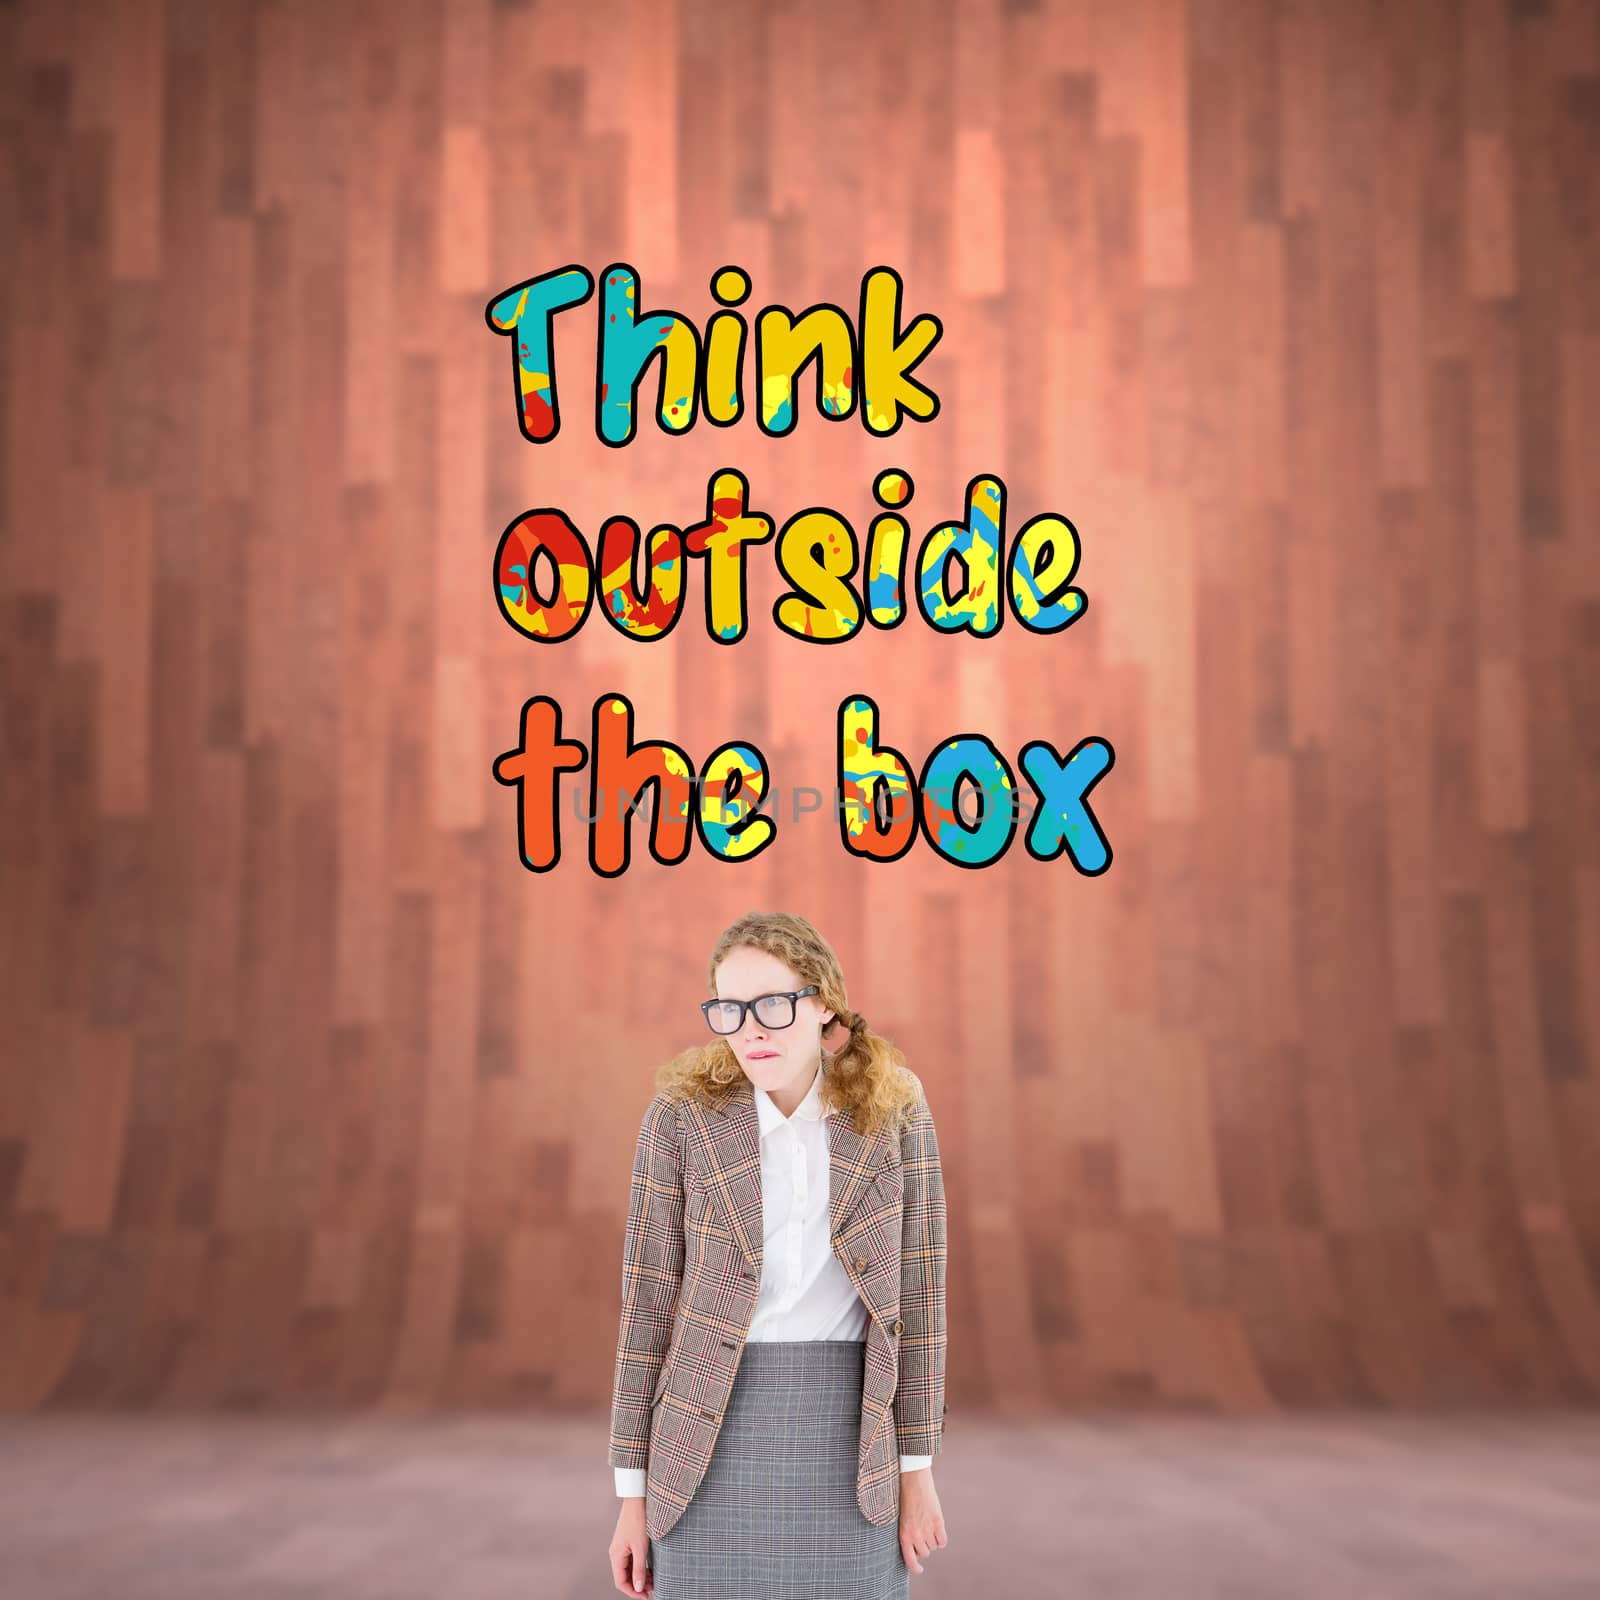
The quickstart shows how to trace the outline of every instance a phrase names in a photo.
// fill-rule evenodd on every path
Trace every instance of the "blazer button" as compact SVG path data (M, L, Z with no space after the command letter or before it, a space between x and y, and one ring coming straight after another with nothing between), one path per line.
M854 1259L853 1266L859 1271L864 1271L868 1264L867 1259L859 1256Z
M903 1330L903 1321L897 1318L892 1325L892 1330L895 1336L900 1336Z

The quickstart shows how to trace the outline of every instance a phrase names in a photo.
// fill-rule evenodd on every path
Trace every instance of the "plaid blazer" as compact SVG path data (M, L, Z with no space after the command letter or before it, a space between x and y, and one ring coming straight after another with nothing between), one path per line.
M635 1152L623 1259L621 1315L613 1387L608 1463L614 1467L646 1468L646 1530L658 1538L677 1522L708 1468L759 1291L764 1240L758 1119L750 1080L743 1079L713 1106L657 1092L645 1110ZM868 1310L856 1499L867 1521L882 1526L899 1516L899 1455L940 1453L944 1420L946 1207L934 1121L918 1080L919 1102L902 1135L885 1128L869 1139L856 1134L846 1112L828 1113L831 1244Z

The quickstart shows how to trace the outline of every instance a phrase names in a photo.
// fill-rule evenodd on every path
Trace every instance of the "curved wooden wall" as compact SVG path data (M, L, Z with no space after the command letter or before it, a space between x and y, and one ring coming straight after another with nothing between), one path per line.
M653 1064L692 1036L714 934L752 904L803 909L837 940L860 1008L922 1072L941 1129L951 1201L951 1409L1050 1401L1246 1407L1595 1399L1600 1392L1600 454L1600 21L1587 3L944 3L821 9L800 3L27 3L2 7L0 494L0 1401L6 1406L604 1401L610 1380L628 1163ZM831 816L802 816L750 867L635 864L615 882L593 876L569 814L563 866L542 878L520 868L511 798L489 775L529 694L552 694L577 732L607 690L698 758L729 738L755 739L786 784L831 785L834 707L865 689L914 763L949 732L982 729L1009 758L1029 739L1107 738L1117 762L1093 798L1116 860L1095 880L1023 855L965 873L918 849L882 871L846 860ZM520 640L493 609L490 566L499 531L524 508L560 504L592 539L605 515L686 523L725 464L777 520L819 502L866 526L876 470L913 474L912 536L955 514L969 476L1000 473L1015 520L1055 509L1081 532L1088 613L1065 636L940 640L918 622L821 651L776 634L772 561L752 562L749 636L732 652L705 639L697 572L674 639L640 648L591 623L557 650ZM557 334L569 409L554 445L521 440L488 298L536 272L621 260L640 268L647 301L705 318L714 268L744 265L758 305L852 304L867 266L892 264L946 335L922 370L944 409L887 442L805 412L787 442L743 425L607 450L589 428L593 305Z

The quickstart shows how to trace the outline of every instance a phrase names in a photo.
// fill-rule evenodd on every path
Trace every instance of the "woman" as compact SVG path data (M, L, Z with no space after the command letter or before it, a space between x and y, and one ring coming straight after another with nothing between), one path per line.
M931 1465L941 1447L944 1415L946 1212L935 1126L919 1080L896 1049L849 1010L839 959L817 930L799 915L749 913L721 934L708 965L712 998L701 1006L714 1038L662 1066L638 1136L631 1183L609 1452L622 1505L609 1553L617 1589L667 1600L903 1600L924 1556L948 1543ZM849 1030L836 1052L824 1048L821 1036L837 1022Z

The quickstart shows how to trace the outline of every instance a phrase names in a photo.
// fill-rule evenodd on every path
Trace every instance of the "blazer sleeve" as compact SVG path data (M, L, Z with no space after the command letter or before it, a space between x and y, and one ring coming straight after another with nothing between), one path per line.
M636 1144L623 1252L621 1309L613 1386L608 1462L612 1467L641 1468L647 1467L652 1399L671 1338L684 1261L682 1159L676 1112L668 1096L658 1092L646 1109Z
M903 1213L901 1304L902 1333L899 1339L899 1376L893 1407L901 1456L932 1456L942 1451L945 1361L947 1340L945 1280L947 1248L947 1223L944 1186L934 1119L924 1093L902 1135Z

